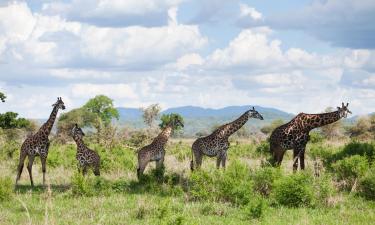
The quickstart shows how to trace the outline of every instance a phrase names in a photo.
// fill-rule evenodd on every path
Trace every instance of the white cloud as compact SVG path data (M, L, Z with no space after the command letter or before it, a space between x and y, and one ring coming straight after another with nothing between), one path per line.
M244 17L249 19L258 20L262 19L263 17L261 13L259 12L254 8L242 3L240 3L240 17Z
M89 98L93 96L103 94L108 96L112 98L116 98L137 99L137 96L138 97L134 90L130 85L126 84L90 84L84 83L86 84L74 84L71 89L72 91L72 96L74 97Z
M269 40L268 38L269 30L266 28L261 30L259 29L256 30L248 29L241 31L239 35L233 40L229 43L228 47L223 49L219 49L215 50L212 54L207 57L207 66L221 69L235 67L242 67L249 68L254 67L254 68L270 66L272 67L274 64L281 65L284 61L283 54L280 48L281 41L277 40Z

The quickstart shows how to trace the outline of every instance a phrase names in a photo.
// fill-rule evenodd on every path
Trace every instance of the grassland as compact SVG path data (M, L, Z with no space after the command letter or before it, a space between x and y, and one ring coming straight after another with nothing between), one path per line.
M24 169L20 185L14 189L13 183L9 199L0 201L0 224L373 224L375 220L375 202L362 197L360 186L353 188L343 188L342 183L350 181L338 178L327 162L345 150L345 144L324 142L309 144L307 152L307 172L292 174L291 152L288 152L280 170L271 168L266 170L275 178L269 179L267 189L270 193L265 194L257 189L266 183L267 175L260 172L265 166L268 155L262 152L262 145L243 142L233 142L229 152L227 169L219 171L215 170L215 160L205 158L202 171L191 173L189 167L190 156L189 141L174 140L168 145L164 176L154 169L154 164L149 165L143 180L139 182L135 176L136 160L134 150L121 146L110 149L95 145L90 146L101 154L103 164L102 175L99 179L90 174L86 179L76 173L75 148L73 144L51 146L47 171L48 183L47 187L41 187L42 177L39 159L34 165L33 172L36 187L30 188L27 170ZM285 205L276 190L287 196L288 192L281 191L285 184L281 181L301 176L297 174L303 174L301 186L303 200L299 206ZM2 178L9 177L14 181L18 154L16 147L7 146L2 149L0 169ZM314 164L320 160L323 164L320 177L314 177ZM372 170L373 166L371 160L363 176ZM327 190L324 194L316 194L322 190Z

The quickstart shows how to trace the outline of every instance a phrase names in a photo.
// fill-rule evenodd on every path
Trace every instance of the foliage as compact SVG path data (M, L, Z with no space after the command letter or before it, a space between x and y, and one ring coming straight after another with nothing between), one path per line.
M281 177L281 172L279 168L275 168L266 166L267 167L262 167L254 171L254 173L252 176L254 183L254 191L264 196L269 196L274 186L274 181L280 177Z
M309 206L313 203L314 192L312 184L313 182L312 177L307 173L301 173L303 172L285 176L280 179L276 181L274 189L273 196L277 203L290 207L294 207Z
M340 151L334 154L328 159L330 163L343 159L346 157L354 156L355 155L364 156L368 161L371 165L375 160L375 144L373 143L362 143L355 141L345 145L345 146L342 151Z
M270 125L267 125L265 126L260 129L262 133L266 134L266 135L270 134L273 130L282 125L285 123L282 119L277 119L273 121L272 121Z
M316 131L312 131L311 133L310 131L309 138L310 143L316 144L317 143L322 143L324 139L324 137L321 133Z
M161 122L159 125L160 128L163 129L167 126L170 125L172 125L176 131L177 131L183 128L184 121L182 116L178 114L174 113L169 113L171 114L163 114L161 118Z
M329 174L324 174L320 176L315 178L314 181L314 197L316 201L316 203L323 206L327 206L329 201L329 199L334 193L334 188L331 175Z
M13 191L13 186L12 181L10 177L0 177L0 202L6 201L10 199L11 199Z
M262 141L256 148L256 153L259 155L269 155L270 151L270 145L268 141Z
M153 104L145 108L140 109L144 112L143 113L142 116L145 123L151 128L153 125L156 119L158 119L161 108L159 104Z
M367 159L364 157L359 155L355 155L343 159L336 162L332 165L333 171L334 169L335 174L339 180L344 182L344 188L352 188L354 184L355 186L356 180L360 178L365 174L369 167Z
M31 122L24 118L16 118L18 117L18 113L12 112L5 112L7 113L0 114L0 128L6 129L17 128L25 128L29 126Z
M96 114L104 124L105 126L109 125L112 119L119 119L119 114L116 108L114 108L113 101L113 100L106 96L102 95L98 95L88 101L83 107L85 109L92 113Z
M372 168L372 169L368 171L366 175L360 179L360 186L359 191L360 195L364 197L369 200L374 200L375 202L375 167Z
M262 198L258 197L253 198L244 208L245 213L248 218L251 219L257 219L261 218L264 214L266 207L265 201Z
M0 92L0 100L3 102L5 102L6 96L4 93Z

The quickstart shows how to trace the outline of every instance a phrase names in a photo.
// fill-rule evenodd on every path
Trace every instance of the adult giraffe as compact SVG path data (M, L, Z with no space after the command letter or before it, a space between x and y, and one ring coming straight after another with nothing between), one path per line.
M194 157L196 162L196 168L200 168L202 162L203 154L211 157L217 156L217 166L218 170L221 164L224 169L225 168L227 153L229 146L229 137L243 126L250 118L254 118L258 119L263 120L262 115L256 111L253 106L253 108L247 111L242 115L234 121L221 126L218 128L211 134L205 137L198 138L192 145L192 158L190 166L192 171L194 168Z
M21 175L24 165L24 161L28 155L28 164L27 168L29 173L30 178L31 186L34 186L32 175L32 167L35 156L40 156L41 160L43 176L43 185L45 185L46 161L48 154L49 147L50 143L48 137L50 133L57 115L59 109L65 110L65 106L63 100L59 97L56 103L52 105L53 109L47 122L43 124L39 130L35 134L28 137L23 143L21 147L19 163L17 170L16 186L17 185Z
M341 107L337 107L337 110L329 113L313 114L300 113L289 122L276 128L272 133L270 137L270 149L275 164L280 165L282 161L285 151L289 149L293 149L293 156L294 160L293 165L293 171L297 170L298 166L298 158L300 161L300 167L302 170L305 168L304 157L306 145L309 140L309 133L312 129L336 122L337 121L342 118L346 118L349 112L351 114L348 108L349 103L345 104L343 102Z

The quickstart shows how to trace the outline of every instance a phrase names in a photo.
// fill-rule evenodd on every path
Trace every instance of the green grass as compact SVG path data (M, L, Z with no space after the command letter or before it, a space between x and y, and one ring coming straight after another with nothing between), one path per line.
M278 191L280 182L292 176L292 164L290 154L286 157L279 172L271 173L276 176L262 184L261 179L273 170L264 169L259 172L260 161L264 156L256 152L256 147L250 144L234 143L229 150L227 170L215 171L215 159L204 158L202 171L192 174L189 170L190 153L189 144L177 142L167 148L164 177L153 170L154 164L149 165L144 178L139 182L135 176L136 156L133 150L120 147L109 149L94 145L92 146L106 161L102 170L102 177L96 178L91 174L84 178L78 175L75 160L75 147L70 145L52 147L50 151L51 161L47 169L47 176L50 186L45 188L41 186L42 176L39 159L33 169L34 181L37 186L33 188L30 187L26 168L24 168L20 184L6 201L0 201L0 224L169 224L372 224L375 219L375 201L367 200L355 192L344 191L337 188L322 197L315 197L322 188L335 180L335 174L328 171L324 172L324 178L314 178L312 157L308 155L306 162L308 179L312 186L313 195L309 206L290 207L279 203L274 197L273 188L267 189L270 193L262 197L255 185L276 185ZM0 177L10 177L15 179L18 152L11 157L2 155L0 167ZM344 148L328 146L338 152ZM325 148L325 144L319 143L320 148ZM315 147L310 145L307 151Z

